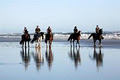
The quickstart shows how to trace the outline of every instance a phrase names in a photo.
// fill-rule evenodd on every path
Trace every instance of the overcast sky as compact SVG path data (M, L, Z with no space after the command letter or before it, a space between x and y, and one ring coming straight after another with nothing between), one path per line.
M0 33L18 33L23 32L23 29L25 25L29 31L30 32L34 32L36 26L39 25L41 29L41 31L46 31L47 27L50 26L51 26L53 32L72 32L75 25L79 28L78 29L84 32L89 31L94 31L97 24L98 25L105 31L120 31L120 0L0 0Z

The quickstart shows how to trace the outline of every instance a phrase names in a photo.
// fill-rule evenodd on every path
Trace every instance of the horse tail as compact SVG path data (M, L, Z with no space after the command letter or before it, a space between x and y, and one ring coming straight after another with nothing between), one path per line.
M71 34L68 39L67 41L71 40L72 38L72 34Z
M31 43L35 43L34 42L36 39L36 35L34 33L34 36L32 40L31 39Z
M93 32L88 38L89 39L93 36Z

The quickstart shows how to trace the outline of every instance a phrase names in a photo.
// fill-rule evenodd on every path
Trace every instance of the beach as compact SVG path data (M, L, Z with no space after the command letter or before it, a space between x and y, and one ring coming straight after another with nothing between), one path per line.
M0 71L1 71L0 75L0 79L5 80L40 80L38 79L47 80L72 80L74 79L77 80L83 79L81 80L108 80L106 79L113 80L119 80L120 78L120 73L119 68L120 70L120 65L119 61L120 53L119 55L120 50L119 43L120 45L120 40L103 40L102 43L103 44L101 48L98 46L98 42L96 43L97 45L95 49L93 46L93 42L91 38L91 40L87 40L81 39L83 40L80 40L81 47L80 48L78 47L71 48L69 42L65 41L53 41L51 50L47 49L46 50L46 46L44 42L41 43L41 49L35 49L35 44L30 44L30 48L22 49L20 44L17 42L11 41L13 42L0 42Z

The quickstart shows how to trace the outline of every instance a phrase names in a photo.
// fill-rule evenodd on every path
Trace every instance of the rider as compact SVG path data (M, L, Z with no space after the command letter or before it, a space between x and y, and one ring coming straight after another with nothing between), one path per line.
M52 31L50 27L51 26L48 26L47 33L50 34L52 33Z
M98 34L100 29L97 24L95 29L97 34Z
M74 28L74 34L78 33L78 30L76 25Z
M28 32L26 27L24 27L24 32L23 30L24 34Z
M39 33L41 31L38 25L37 26L35 30L36 33Z
M97 34L98 34L100 29L97 24L95 29ZM101 33L101 38L104 39L104 38Z
M26 27L24 27L24 33L25 37L28 37L29 35L28 31Z

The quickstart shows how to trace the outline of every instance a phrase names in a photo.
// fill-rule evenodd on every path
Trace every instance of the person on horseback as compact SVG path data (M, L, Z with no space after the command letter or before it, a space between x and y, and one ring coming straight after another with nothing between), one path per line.
M97 24L95 29L96 31L97 36L99 33L100 28L99 28ZM102 36L102 33L100 37L103 39L105 38Z
M98 24L95 29L97 34L99 33L100 27L99 29Z
M41 31L38 25L37 26L35 30L35 33L39 33Z
M24 32L23 30L24 34L28 32L26 27L24 27Z
M76 25L74 28L74 34L78 33L78 30Z
M25 42L25 48L26 46L26 42L28 42L28 48L29 46L29 41L31 40L30 37L30 36L26 27L24 27L23 35L21 36L22 40L21 38L20 45L21 43L23 48Z
M47 33L50 34L52 33L52 31L50 27L50 25L47 30Z

